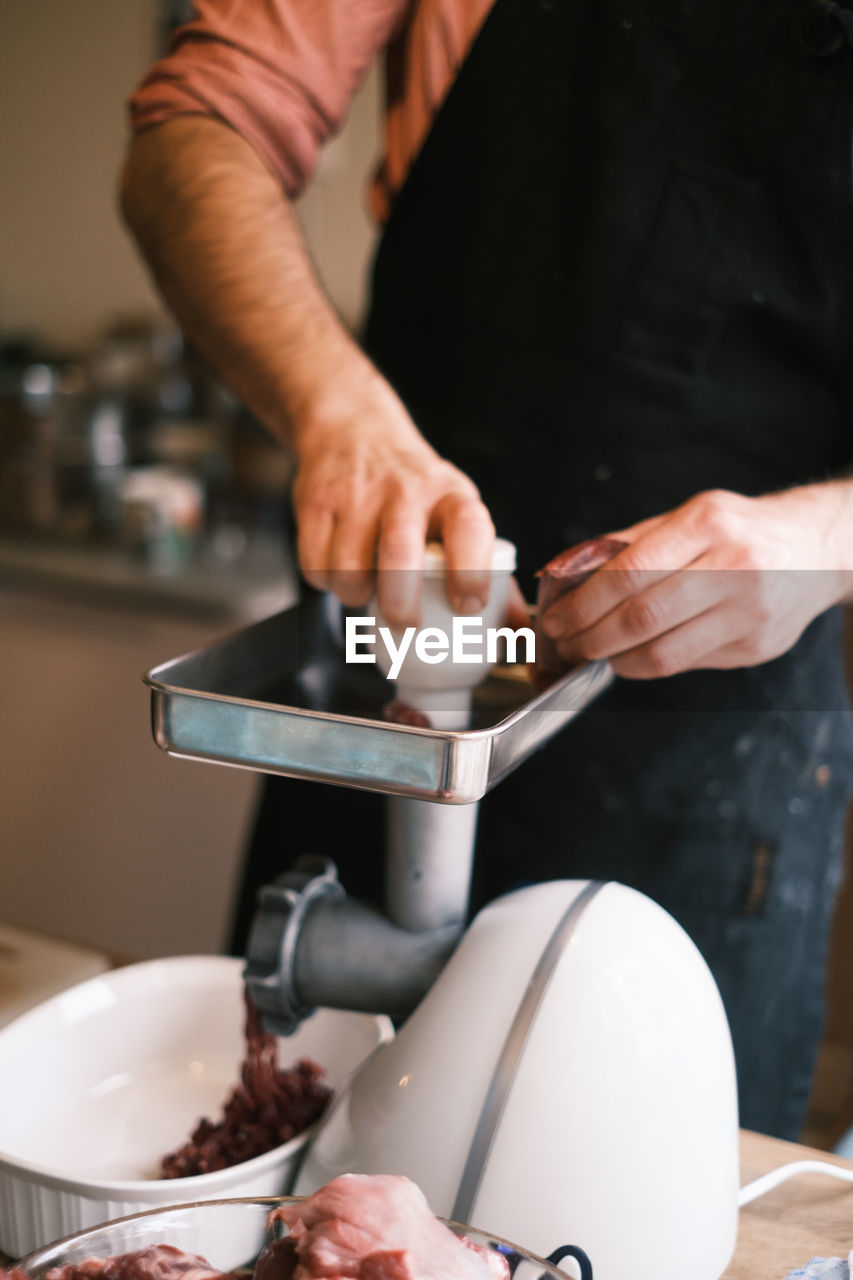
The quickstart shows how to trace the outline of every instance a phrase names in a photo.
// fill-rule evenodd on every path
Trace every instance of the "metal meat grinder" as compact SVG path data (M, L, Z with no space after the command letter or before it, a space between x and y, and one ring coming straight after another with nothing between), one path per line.
M293 1189L301 1195L344 1171L405 1173L421 1185L434 1212L499 1234L594 1280L717 1280L733 1251L736 1236L738 1169L735 1075L729 1030L716 985L696 948L673 919L646 897L614 883L559 881L519 890L487 906L465 929L478 800L578 714L612 679L606 663L577 667L545 690L536 690L519 666L497 665L472 693L464 727L434 728L384 719L389 683L376 667L344 661L341 609L330 597L312 594L294 608L148 673L155 739L170 754L384 793L387 797L386 911L346 897L330 859L306 858L260 893L245 975L268 1028L286 1036L318 1005L390 1014L402 1022L393 1041L380 1047L344 1086L311 1142Z

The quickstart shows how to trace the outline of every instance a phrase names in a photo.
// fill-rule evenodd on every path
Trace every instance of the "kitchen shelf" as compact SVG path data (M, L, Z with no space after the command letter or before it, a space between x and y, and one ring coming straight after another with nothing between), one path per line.
M274 538L260 542L244 557L229 563L218 562L204 547L196 561L178 572L160 573L115 548L84 547L56 542L6 537L0 539L0 587L36 591L81 602L113 605L213 620L256 621L293 604L298 594L296 574L285 545Z

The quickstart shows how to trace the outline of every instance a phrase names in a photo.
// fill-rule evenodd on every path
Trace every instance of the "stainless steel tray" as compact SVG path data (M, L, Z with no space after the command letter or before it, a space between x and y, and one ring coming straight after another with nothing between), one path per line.
M584 664L544 691L537 691L519 666L497 667L475 692L471 729L451 732L387 723L381 710L393 695L393 687L372 665L346 664L340 643L336 602L313 592L296 606L227 637L208 648L163 663L144 675L152 695L152 726L156 743L169 754L293 777L453 804L476 801L566 724L609 684L613 676L607 663Z

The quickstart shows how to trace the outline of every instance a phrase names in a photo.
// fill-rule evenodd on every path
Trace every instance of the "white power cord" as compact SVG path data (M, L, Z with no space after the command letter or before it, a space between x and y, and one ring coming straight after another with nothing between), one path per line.
M740 1189L737 1202L739 1209L759 1198L790 1178L803 1173L820 1173L853 1184L853 1169L848 1169L822 1161L809 1160L789 1163L761 1176ZM847 1258L849 1274L853 1277L853 1248Z
M804 1173L821 1173L853 1184L853 1170L834 1165L827 1162L810 1160L789 1163L763 1175L741 1188L738 1197L738 1207L742 1207L767 1193L791 1177Z

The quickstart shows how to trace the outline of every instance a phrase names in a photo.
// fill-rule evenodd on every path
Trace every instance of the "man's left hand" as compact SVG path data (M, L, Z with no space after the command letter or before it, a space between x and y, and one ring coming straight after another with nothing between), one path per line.
M853 480L807 486L755 499L719 489L700 493L672 511L608 535L631 544L603 568L552 606L541 621L545 632L556 640L559 653L568 661L608 659L617 675L639 679L658 678L697 668L730 668L757 665L788 651L814 617L835 604L853 600Z

